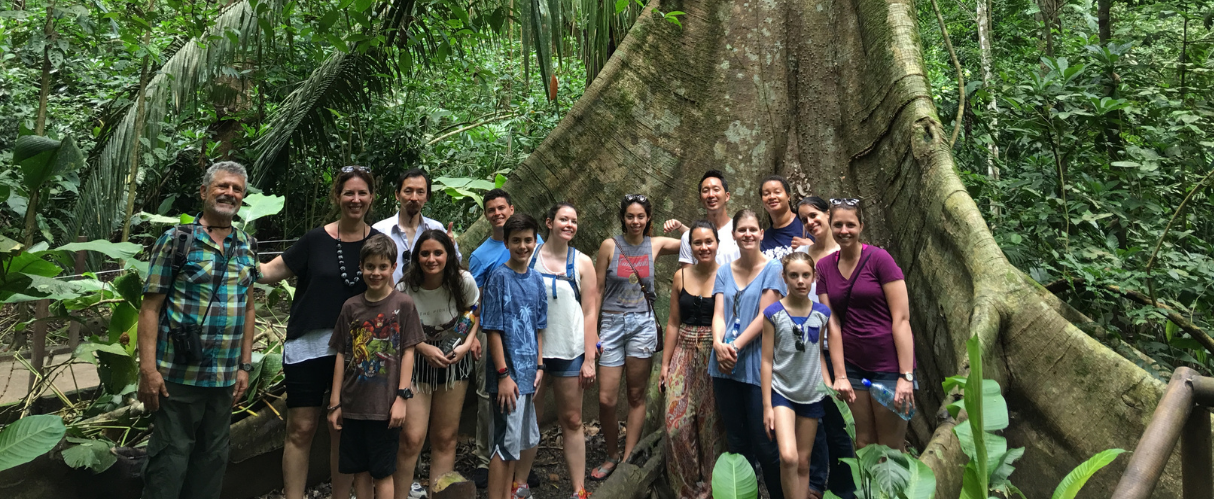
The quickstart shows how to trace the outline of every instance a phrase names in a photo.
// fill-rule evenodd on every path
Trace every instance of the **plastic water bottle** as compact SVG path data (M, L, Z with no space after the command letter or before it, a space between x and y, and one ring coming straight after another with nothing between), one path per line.
M452 329L444 337L441 341L440 348L444 353L449 354L459 345L463 343L467 336L471 331L474 320L474 316L477 306L473 305L467 312L463 314Z
M907 404L909 407L907 411L903 412L897 409L897 405L894 401L895 394L893 390L879 383L875 383L867 379L863 379L862 382L869 390L873 397L880 403L905 420L910 421L915 413L915 409L913 405Z
M725 338L725 344L732 344L740 335L740 318L735 317L734 321L730 330L727 334Z

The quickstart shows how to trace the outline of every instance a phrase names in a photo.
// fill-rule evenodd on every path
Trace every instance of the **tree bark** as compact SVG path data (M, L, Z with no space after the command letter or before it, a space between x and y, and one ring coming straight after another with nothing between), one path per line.
M43 48L41 72L39 103L36 118L34 134L40 136L45 135L45 128L47 109L49 102L49 95L52 83L52 65L50 61L49 54L55 38L54 19L54 10L56 2L52 1L47 7L46 11L47 17L44 27L44 36L47 44ZM32 245L37 228L36 220L38 207L40 200L41 189L29 193L25 216L25 233L24 244L27 248Z
M141 144L141 139L146 123L146 114L145 109L146 101L145 90L148 83L149 75L150 54L145 54L142 60L139 89L136 106L136 119L134 129L134 139L131 147L129 171L126 179L127 187L126 206L124 211L123 226L120 242L125 242L129 240L131 221L133 213L137 191ZM144 34L143 44L146 50L150 50L150 38L151 30ZM149 0L144 17L154 9L154 1Z
M618 230L616 214L622 194L640 192L654 199L654 219L701 217L696 184L704 169L724 170L733 188L732 210L758 206L759 180L772 173L784 174L799 189L828 197L856 197L864 199L867 242L886 248L903 269L910 294L912 325L922 386L918 402L923 419L912 423L909 438L921 449L929 448L945 396L939 388L943 378L964 371L966 339L975 334L982 337L987 374L1001 383L1013 410L1011 427L1004 432L1010 445L1027 447L1012 479L1030 497L1048 497L1066 472L1095 453L1110 447L1133 448L1163 391L1163 384L1060 316L1057 298L1008 263L958 176L924 69L915 9L911 0L825 0L816 4L738 0L662 1L651 3L586 92L549 136L512 174L506 186L520 211L538 215L556 201L575 200L582 223L574 245L586 253ZM943 497L958 489L953 468L963 463L954 452L945 452L933 459ZM1107 498L1126 464L1122 459L1090 479L1084 495ZM1161 497L1180 496L1180 469L1174 459L1157 488ZM461 247L473 248L489 235L483 219L462 236ZM686 12L681 29L652 12L676 8ZM664 257L657 266L663 292L676 263Z
M991 139L987 146L988 153L986 160L988 177L993 180L999 180L999 170L997 163L999 156L999 150L997 136L999 111L992 87L993 76L992 71L993 59L991 45L990 5L987 0L976 0L976 15L982 71L983 86L988 92L989 100L987 107L989 115L988 119ZM993 215L998 216L998 207L993 199L990 208Z

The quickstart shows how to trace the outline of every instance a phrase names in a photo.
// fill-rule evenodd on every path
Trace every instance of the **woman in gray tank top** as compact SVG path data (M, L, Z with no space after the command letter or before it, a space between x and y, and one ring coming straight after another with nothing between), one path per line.
M650 237L652 221L652 205L645 195L628 194L621 201L619 214L623 235L607 239L601 244L596 261L596 271L599 288L603 290L600 321L599 390L600 418L608 459L591 473L591 479L601 480L609 476L621 459L626 459L640 438L645 415L645 395L653 356L658 344L657 322L651 305L656 298L654 284L654 262L659 255L678 255L680 240L666 237ZM627 420L627 435L623 453L619 453L616 408L620 382L626 376L629 408Z

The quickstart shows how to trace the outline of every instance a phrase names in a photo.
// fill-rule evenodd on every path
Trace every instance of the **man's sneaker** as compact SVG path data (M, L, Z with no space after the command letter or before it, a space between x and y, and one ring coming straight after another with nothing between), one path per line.
M470 479L478 489L483 489L487 488L488 482L488 469L479 467L471 472Z
M531 470L528 475L527 482L528 487L537 487L540 485L540 481L534 470Z
M520 484L516 482L513 485L513 492L512 496L516 499L523 499L530 498L532 494L531 493L529 485L525 483Z
M425 488L418 482L414 481L410 489L408 496L409 499L425 499L427 496Z

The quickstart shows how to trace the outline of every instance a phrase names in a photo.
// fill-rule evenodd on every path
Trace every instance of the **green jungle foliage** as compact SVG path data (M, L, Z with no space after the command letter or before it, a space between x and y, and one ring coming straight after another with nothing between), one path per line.
M965 100L960 133L953 150L959 170L1009 261L1092 319L1093 323L1080 326L1117 347L1124 341L1151 356L1151 363L1126 355L1164 380L1173 366L1188 365L1208 375L1214 365L1214 357L1162 310L1127 297L1126 290L1152 296L1207 333L1214 329L1214 203L1211 194L1214 140L1211 67L1213 3L1206 1L1110 1L1112 14L1102 19L1097 3L1086 0L1054 3L1017 0L990 3L990 77L985 79L975 3L937 1L963 71ZM958 113L958 79L931 1L918 1L917 6L928 72L944 127L951 133Z
M64 408L69 463L96 470L110 466L108 448L140 444L147 419L124 413L119 425L99 424L96 418L131 405L134 379L133 334L141 280L139 252L171 223L196 212L202 170L212 162L229 158L249 165L253 190L243 214L262 241L288 240L262 249L273 253L307 230L335 217L326 193L334 171L347 164L369 165L382 184L372 218L388 217L396 210L390 193L395 176L412 166L427 168L437 180L427 214L464 230L479 216L478 195L499 182L541 142L582 94L642 10L641 0L464 0L245 0L217 2L106 0L17 0L0 6L0 170L0 339L18 351L31 321L29 300L51 298L52 342L63 342L70 321L92 321L74 358L99 365L105 384L97 398ZM1211 52L1214 48L1214 5L1209 1L934 2L916 1L928 75L947 131L962 117L954 150L959 171L1010 261L1093 320L1083 327L1162 379L1176 365L1212 373L1214 358L1194 336L1213 329L1214 227ZM979 371L978 378L953 381L984 393L961 403L986 422L969 429L975 496L985 489L1014 493L1006 479L1016 455L991 432L1006 426L1006 403L991 397ZM237 414L268 407L282 359L275 354L281 321L274 309L294 291L286 284L261 290L267 306L259 308L258 384ZM59 430L35 422L0 432L0 445L26 445L32 454ZM918 465L875 447L858 461L904 466L907 476L922 476ZM68 281L75 250L89 250L91 275ZM933 6L946 26L966 82L960 85ZM1093 464L1059 489L1065 495L1099 467ZM979 10L990 25L985 50L979 39ZM681 26L681 11L652 13ZM51 391L40 381L31 397ZM28 399L10 408L28 413Z

